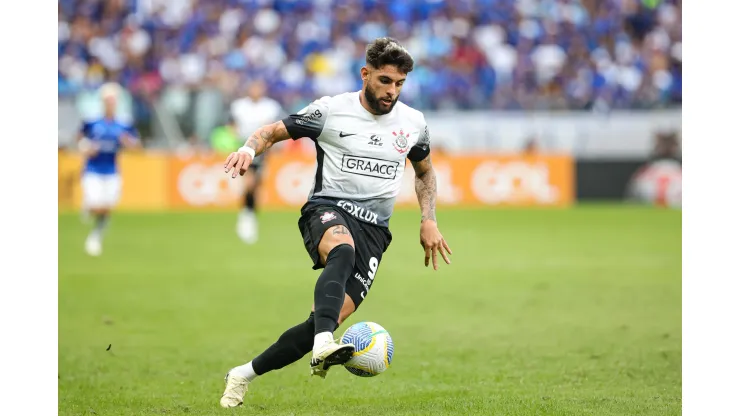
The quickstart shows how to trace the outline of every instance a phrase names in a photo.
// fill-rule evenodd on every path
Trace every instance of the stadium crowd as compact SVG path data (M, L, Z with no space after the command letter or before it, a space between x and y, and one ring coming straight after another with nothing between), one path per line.
M392 36L404 43L416 59L416 68L404 88L402 100L419 109L501 109L505 110L622 108L641 109L681 105L681 0L411 0L407 1L339 0L59 0L58 7L59 96L71 96L96 87L106 80L117 81L132 93L137 118L148 116L152 102L175 90L187 101L207 92L225 101L233 99L250 79L260 77L268 83L268 95L281 103L287 111L295 111L317 97L360 89L359 69L364 63L364 45L378 36ZM169 106L183 105L181 100L171 100Z

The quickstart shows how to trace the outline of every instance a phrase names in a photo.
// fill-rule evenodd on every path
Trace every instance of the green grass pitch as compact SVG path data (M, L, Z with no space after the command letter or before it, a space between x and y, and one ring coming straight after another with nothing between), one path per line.
M235 235L235 213L115 214L106 237L102 258L88 258L82 251L87 228L76 214L59 215L59 415L599 415L681 415L681 211L606 205L560 210L439 210L440 229L455 252L450 267L441 263L439 272L423 266L423 252L419 244L419 214L415 211L397 211L390 224L395 237L379 268L375 285L361 308L338 331L363 319L378 322L391 332L396 348L391 369L377 377L363 380L336 366L325 380L309 376L308 358L252 382L243 407L228 410L218 407L225 371L258 355L287 328L307 318L318 271L312 271L297 228L298 212L261 212L261 238L257 246L244 246Z

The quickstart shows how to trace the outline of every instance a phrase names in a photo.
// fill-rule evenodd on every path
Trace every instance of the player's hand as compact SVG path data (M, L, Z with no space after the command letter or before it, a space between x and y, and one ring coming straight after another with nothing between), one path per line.
M86 138L82 138L78 143L78 148L83 156L83 157L88 158L93 157L100 151L100 146L96 143Z
M428 267L431 257L434 270L438 269L437 253L439 253L447 264L451 263L447 255L451 255L452 252L438 229L435 220L425 220L421 223L420 238L420 242L425 252L425 266Z
M245 152L241 152L237 151L230 154L226 160L224 167L227 174L233 169L232 178L236 178L237 172L241 177L246 173L247 169L251 163L252 159L251 155Z

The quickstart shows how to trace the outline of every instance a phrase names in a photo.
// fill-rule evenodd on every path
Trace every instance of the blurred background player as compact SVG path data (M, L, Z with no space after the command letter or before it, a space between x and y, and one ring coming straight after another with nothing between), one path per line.
M242 142L260 127L283 117L285 113L281 106L277 101L266 96L267 86L263 80L257 79L248 83L246 90L246 95L233 101L230 108L230 114L238 136ZM244 176L245 185L244 204L237 220L237 234L245 243L250 244L256 243L258 239L258 224L256 214L257 202L256 198L261 180L261 173L265 162L264 156L260 155L252 163ZM237 144L229 152L236 151L242 144Z
M129 124L116 120L116 108L120 90L119 85L114 83L103 84L99 91L104 107L104 113L102 118L84 122L78 137L78 147L85 159L84 172L82 177L83 207L94 219L94 227L86 239L85 250L90 256L99 256L102 252L102 241L103 233L108 223L111 210L118 202L121 191L121 179L118 171L117 160L117 155L121 147L140 147L137 131Z

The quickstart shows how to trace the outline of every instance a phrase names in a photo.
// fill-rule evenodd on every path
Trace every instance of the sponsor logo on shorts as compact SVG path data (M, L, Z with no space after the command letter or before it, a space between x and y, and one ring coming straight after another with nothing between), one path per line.
M379 261L376 257L371 257L368 264L369 268L367 275L367 279L362 276L359 272L356 272L354 276L363 286L366 290L361 293L361 297L364 299L366 294L369 290L371 286L374 281L375 275L378 269Z
M354 276L356 280L360 282L363 286L365 289L365 291L369 291L370 285L372 284L372 280L368 278L369 279L364 278L358 271Z
M360 156L347 155L343 155L341 171L360 175L390 180L395 179L399 165L399 161L389 161L385 160Z
M320 219L322 223L323 224L329 221L336 219L336 215L332 212L325 212L320 218Z
M337 202L337 205L346 211L353 216L359 219L373 224L377 224L378 214L371 211L365 208L347 201L341 200Z

